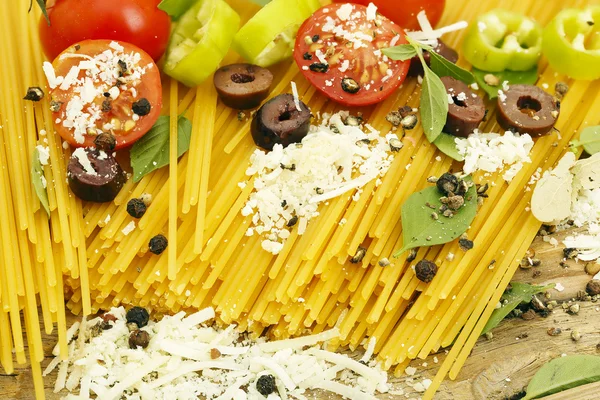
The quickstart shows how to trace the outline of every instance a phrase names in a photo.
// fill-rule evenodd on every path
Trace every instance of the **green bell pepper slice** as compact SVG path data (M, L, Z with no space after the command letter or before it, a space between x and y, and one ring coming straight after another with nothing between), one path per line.
M297 32L302 23L321 7L319 0L273 0L256 13L239 31L236 35L233 44L233 48L248 61L262 67L267 67L292 56L293 49Z
M542 27L535 21L520 14L500 9L495 9L481 16L469 27L463 45L463 53L466 59L475 67L481 70L492 72L498 72L507 70L516 71L525 71L530 70L536 66L542 53Z
M560 12L545 28L543 34L543 51L553 69L558 72L576 79L591 80L600 78L600 6L592 6L582 10L576 9L566 9Z
M190 87L196 86L205 80L218 68L220 63L227 53L240 24L240 16L223 0L199 0L181 16L172 34L168 48L164 68L166 74Z

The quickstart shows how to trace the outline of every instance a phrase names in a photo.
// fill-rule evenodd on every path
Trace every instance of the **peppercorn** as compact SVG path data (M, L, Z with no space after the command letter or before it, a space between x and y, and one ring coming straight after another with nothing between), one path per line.
M464 251L466 252L474 247L474 245L473 241L470 240L465 238L461 238L460 240L459 238L459 248Z
M50 110L53 112L57 112L60 110L63 103L64 102L60 102L53 100L51 100L50 103Z
M404 118L409 115L414 113L412 107L411 107L407 105L404 106L399 108L398 111L401 117Z
M119 75L120 77L124 76L128 69L127 64L125 61L119 59L118 62L119 71Z
M298 218L297 216L293 216L287 223L286 226L289 227L293 227L298 222Z
M256 383L256 388L258 392L264 396L267 396L276 391L276 385L275 376L268 374L270 375L263 375L259 377Z
M400 126L402 119L400 112L396 111L392 111L386 115L386 120L395 127L396 127Z
M137 329L139 330L132 331L129 338L129 347L132 349L136 349L140 347L144 349L148 346L150 339L148 332Z
M210 355L211 359L216 359L220 357L221 356L221 352L216 348L212 348L210 351Z
M561 98L568 92L569 88L569 86L564 82L560 81L555 84L555 91L557 96Z
M310 53L306 52L303 55L303 59L306 60L310 60L312 59L312 55Z
M97 149L107 152L111 152L115 150L116 144L116 138L112 133L104 132L95 137L94 143Z
M149 250L154 254L158 255L162 253L166 248L168 246L168 242L167 238L163 235L162 234L158 234L150 239L149 244Z
M142 199L138 198L134 198L130 200L129 200L127 204L127 210L128 214L135 218L141 218L145 213L147 209L147 207L145 203Z
M565 259L574 259L578 256L579 252L576 248L567 248L563 249L563 255Z
M411 262L415 260L417 255L417 249L414 248L410 250L406 260L407 262Z
M325 63L316 62L309 65L309 69L314 72L326 73L328 71L329 67L329 65Z
M43 90L39 87L29 87L27 90L26 94L23 99L32 101L36 102L41 100L44 96L44 94Z
M112 110L112 107L111 100L107 98L103 100L101 107L101 111L104 112L108 112Z
M132 109L134 113L140 116L144 116L150 113L151 107L150 103L146 98L142 98L132 104Z
M149 315L148 311L144 308L135 306L127 311L126 316L126 320L128 324L133 322L137 324L138 328L141 328L147 325L149 320Z
M355 254L350 260L350 262L355 264L361 262L366 254L366 248L362 247L358 247L358 248Z
M587 283L586 288L586 292L592 296L600 294L600 280L596 279L592 279Z
M459 178L454 175L450 173L445 173L437 179L436 185L439 191L446 195L450 193L456 193L459 186Z
M348 93L353 94L357 93L360 89L360 85L353 79L348 77L341 79L341 86L344 91Z
M415 267L415 271L417 278L423 282L428 283L432 281L436 274L438 268L436 264L428 260L424 259L418 262Z
M417 116L413 114L410 114L402 118L401 123L402 127L405 129L410 130L414 128L417 124L418 120Z

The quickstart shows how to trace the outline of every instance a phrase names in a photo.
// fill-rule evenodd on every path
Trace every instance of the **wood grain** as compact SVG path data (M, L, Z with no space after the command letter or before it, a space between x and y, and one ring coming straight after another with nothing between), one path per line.
M569 315L560 306L546 318L537 317L533 320L513 319L507 320L494 330L492 339L480 339L455 382L446 379L435 398L441 400L468 399L479 400L501 400L523 391L534 374L547 361L565 354L599 354L596 347L600 342L600 303L579 302L581 309L578 315ZM550 290L551 298L559 302L572 301L585 286L591 277L584 272L585 263L563 259L562 245L554 246L537 237L531 247L541 261L541 266L518 270L513 280L535 284L558 283L565 287L563 291ZM410 365L418 370L415 374L392 379L392 389L403 394L392 395L388 394L378 396L382 399L397 399L418 398L419 394L413 388L414 384L425 379L432 379L445 356L445 351L431 355L425 360L415 360ZM13 375L0 375L0 399L15 400L34 400L31 372L28 365L18 366ZM595 383L547 397L546 400L587 400L596 399L600 390L600 383ZM55 335L43 335L45 358L43 368L52 359L51 351L56 341ZM52 400L61 398L52 392L55 374L45 378L46 398ZM560 242L575 231L565 231L551 236ZM557 336L548 336L547 329L561 327L562 333ZM571 332L575 329L581 333L581 339L576 342L571 339ZM336 398L322 393L314 393L313 398ZM68 324L74 322L79 317L69 315Z

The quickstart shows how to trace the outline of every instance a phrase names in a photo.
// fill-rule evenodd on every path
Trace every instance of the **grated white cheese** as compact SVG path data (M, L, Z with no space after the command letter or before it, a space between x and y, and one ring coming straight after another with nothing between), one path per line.
M369 21L373 21L376 19L377 13L377 7L375 4L371 3L369 3L367 7L366 14L367 20Z
M47 165L50 157L49 147L40 145L37 145L36 148L38 152L40 164L44 166Z
M342 121L350 115L345 111L330 116L324 116L321 126L313 126L300 145L293 144L285 148L276 144L271 152L266 153L261 150L256 150L250 160L250 165L246 172L247 176L254 176L254 190L241 211L242 215L252 218L253 230L246 233L256 233L263 236L262 249L276 255L283 249L283 245L291 229L298 229L298 234L303 234L310 220L319 214L318 209L319 204L327 200L361 188L371 181L385 175L393 159L388 142L380 133L371 127L365 133L359 126L347 126Z
M311 345L340 335L337 329L304 338L277 341L275 347L261 339L252 342L237 332L234 325L222 330L206 325L208 317L215 314L211 307L186 317L183 311L173 316L166 316L159 322L150 321L142 330L149 332L150 342L146 349L130 349L128 343L130 332L126 325L125 310L120 306L109 311L117 320L109 322L111 330L90 329L103 320L99 317L76 325L68 330L73 334L77 331L78 338L69 344L69 358L64 362L57 356L46 369L45 375L59 366L59 372L55 387L59 391L65 388L70 394L64 399L86 399L91 396L105 400L139 400L152 399L171 400L205 398L222 400L229 399L264 399L255 388L259 376L270 374L275 375L277 391L267 397L272 400L307 399L303 394L306 389L322 389L353 399L375 399L374 394L388 391L386 373L377 368L370 368L344 355L328 352L315 347L303 351L305 345ZM211 350L217 348L221 356L211 359ZM191 355L202 360L192 360Z
M130 221L122 230L121 232L126 236L134 230L136 225L134 221Z
M77 160L87 174L95 176L97 173L93 167L87 153L84 148L78 148L74 150L72 154Z
M522 164L531 162L529 155L533 146L533 139L527 134L521 135L508 131L503 135L492 133L480 133L476 131L467 138L456 138L455 141L459 152L465 159L463 170L466 174L470 174L476 171L481 170L488 172L494 172L506 169L502 177L509 183L524 165Z
M421 31L411 31L407 32L407 36L414 40L427 45L436 46L438 42L437 40L443 36L444 34L460 30L465 28L469 25L466 21L462 21L434 30L429 21L424 10L422 10L417 15L417 19L421 27Z
M296 109L300 112L302 111L301 107L296 83L293 81L290 82L294 101L294 102Z

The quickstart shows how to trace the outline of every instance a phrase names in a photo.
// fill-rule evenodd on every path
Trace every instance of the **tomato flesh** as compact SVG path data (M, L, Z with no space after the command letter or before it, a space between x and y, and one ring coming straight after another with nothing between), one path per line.
M442 16L445 4L445 0L353 0L349 2L366 5L372 3L376 5L380 13L407 30L420 30L420 26L417 20L417 14L424 9L429 21L434 28ZM333 0L334 3L344 3L348 2L347 0Z
M300 27L296 40L294 58L306 78L320 91L333 100L348 106L363 106L378 103L393 93L404 81L410 65L410 61L393 61L382 54L381 49L406 43L403 30L397 25L379 14L373 17L373 13L367 13L367 7L361 5L345 3L326 6L317 11Z
M73 147L93 147L96 136L102 132L110 132L116 137L116 150L131 145L146 133L153 125L160 115L162 104L162 91L159 71L151 57L140 49L128 43L105 40L87 40L69 47L55 59L52 65L45 63L44 70L49 78L51 108L57 133Z
M166 50L170 33L170 17L163 11L156 8L160 0L56 0L53 5L49 0L47 10L51 25L42 16L39 22L39 34L44 52L49 59L53 59L70 45L88 39L105 39L122 41L134 44L149 54L154 60L158 60Z

